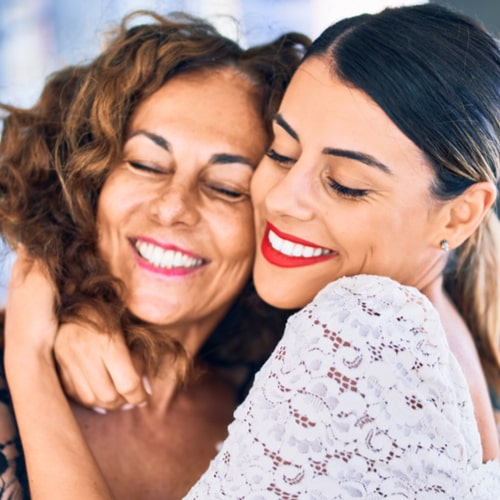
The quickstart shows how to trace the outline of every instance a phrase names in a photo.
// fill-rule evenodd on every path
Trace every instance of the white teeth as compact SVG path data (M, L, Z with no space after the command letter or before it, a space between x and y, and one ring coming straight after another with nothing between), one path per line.
M280 250L280 252L286 255L293 256L293 252L295 245L290 241L285 240L282 244Z
M189 268L199 266L203 263L203 260L191 257L181 252L172 250L165 250L157 246L147 242L137 241L135 244L137 250L141 257L157 267L170 269L173 268Z
M269 232L268 237L272 247L273 248L278 251L280 251L281 247L284 242L284 240L277 236L274 232L270 231Z
M300 244L296 244L292 250L292 255L295 256L299 257L303 255L304 250L304 246Z
M268 238L272 248L288 256L299 257L316 257L332 253L331 250L324 248L312 247L301 244L297 244L282 238L274 232L271 229L268 234Z
M303 256L306 257L312 257L314 253L314 249L311 247L304 247Z

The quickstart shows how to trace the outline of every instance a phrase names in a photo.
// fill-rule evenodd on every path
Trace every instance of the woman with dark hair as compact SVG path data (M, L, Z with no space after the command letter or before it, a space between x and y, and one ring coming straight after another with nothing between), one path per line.
M71 321L87 327L97 325L105 332L123 330L135 367L147 376L153 392L147 407L102 416L73 403L71 408L114 495L121 498L180 498L207 467L253 374L272 350L282 330L285 314L266 305L256 296L250 277L255 245L249 187L251 176L269 141L270 118L275 113L282 94L309 41L303 35L287 34L268 44L244 50L203 21L181 15L166 18L141 11L138 25L135 16L127 17L99 56L89 64L61 69L49 79L36 106L26 110L2 105L5 114L0 153L0 233L15 251L21 244L27 254L41 262L54 287L57 321L63 325ZM7 435L1 445L7 461L2 477L6 485L3 496L19 490L12 473L15 455ZM49 400L38 417L54 418ZM43 480L59 473L56 466ZM11 422L4 422L4 428L12 430ZM21 373L24 364L15 363Z
M500 48L494 39L473 21L438 6L428 4L386 10L341 21L324 31L313 43L287 89L274 123L274 140L252 180L252 196L259 244L253 274L257 292L266 302L284 308L303 308L288 320L284 336L259 373L245 402L237 410L224 446L187 498L254 497L268 495L302 498L495 498L500 490L500 453L492 412L482 403L486 394L480 359L499 369L499 221L493 209L500 172Z
M496 196L500 162L500 50L495 40L472 20L441 7L430 4L392 9L344 20L330 27L314 42L292 79L274 120L274 139L251 181L258 244L253 277L258 294L267 302L284 309L302 308L288 320L283 336L268 361L261 368L245 401L239 406L220 452L186 498L370 498L375 497L492 499L500 490L499 445L480 360L499 366L498 340L499 274L498 219L492 209ZM38 305L45 328L34 361L36 371L51 379L46 385L27 380L12 367L23 351L15 347L6 355L9 379L26 426L33 409L21 396L36 390L57 405L61 422L72 425L52 361L48 362L57 330L47 311L51 303ZM20 332L28 345L36 343L37 324L20 314L25 298L47 282L38 270L27 273L23 259L15 267L14 284L9 293L7 341ZM64 463L65 472L78 480L77 462L60 445L49 456ZM26 443L41 473L41 440L28 428ZM105 489L105 483L88 454L85 462L91 479ZM43 439L61 444L61 434L49 428ZM77 428L71 439L79 439Z

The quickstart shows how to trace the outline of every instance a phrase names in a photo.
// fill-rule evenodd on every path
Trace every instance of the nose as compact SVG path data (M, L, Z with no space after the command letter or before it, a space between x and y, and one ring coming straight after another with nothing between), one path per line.
M297 163L268 191L265 201L266 208L269 212L281 217L290 217L305 221L310 220L314 214L313 204L314 198L314 179L312 169Z
M159 190L153 202L153 214L160 224L168 226L178 224L189 226L195 225L200 220L200 200L197 194L195 187L188 184L173 181Z

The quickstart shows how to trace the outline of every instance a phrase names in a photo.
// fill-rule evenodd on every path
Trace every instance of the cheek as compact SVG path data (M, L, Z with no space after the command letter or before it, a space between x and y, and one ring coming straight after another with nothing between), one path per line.
M100 244L102 240L110 237L110 233L117 227L122 216L122 212L125 207L126 199L115 192L112 185L105 185L99 198L97 209L97 215L96 219L97 223L97 228Z
M270 164L270 160L264 157L253 175L251 183L251 194L255 215L255 219L258 221L264 208L265 201L269 193L275 185L279 183L284 176L284 174L280 174L279 170L275 166Z
M119 241L118 235L135 220L140 217L143 224L144 222L144 197L140 185L121 181L119 176L111 176L106 182L103 187L100 194L97 206L96 223L98 238L98 245L101 255L109 257L113 251L113 245L117 245Z
M255 254L255 236L253 215L253 211L250 203L248 210L244 217L242 217L240 222L234 231L233 241L235 245L234 248L235 254L244 259L252 262Z
M212 233L217 241L217 245L227 262L234 266L244 268L251 266L255 252L255 239L252 209L249 203L248 207L243 211L237 217L228 215L226 218L221 217L214 223Z
M155 193L147 184L136 180L129 179L126 172L118 169L111 174L104 184L99 197L97 209L97 221L104 226L117 221L126 219L130 213L139 213L140 207L144 205L144 201L153 200Z
M261 163L256 170L253 175L251 180L250 189L252 203L254 206L260 202L262 198L262 189L263 185L262 181L263 173L263 164Z

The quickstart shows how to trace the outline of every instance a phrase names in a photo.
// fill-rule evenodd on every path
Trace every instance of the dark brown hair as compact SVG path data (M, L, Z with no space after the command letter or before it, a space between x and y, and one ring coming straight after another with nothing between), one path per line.
M189 362L181 345L156 326L145 323L128 312L122 299L122 284L112 276L97 252L96 209L101 189L113 166L120 157L129 118L140 103L176 75L191 71L233 68L252 82L260 99L262 113L268 128L284 91L309 42L307 37L294 33L282 35L271 43L244 50L236 43L220 35L210 24L182 13L163 18L155 13L139 11L125 18L100 55L90 63L61 69L49 78L36 105L27 110L4 105L0 108L5 112L0 150L0 232L12 249L22 242L30 254L44 262L58 290L57 311L60 322L91 322L90 317L105 319L99 328L122 329L129 345L142 354L149 368L155 370L162 354L171 353L176 360L180 375L186 374ZM204 351L204 356L213 363L230 364L237 361L262 362L280 334L284 315L263 304L256 296L252 283L248 284ZM134 25L134 20L149 15L148 23ZM230 339L235 348L221 348Z
M485 181L498 184L500 176L500 49L496 40L472 19L437 5L424 4L412 6L386 9L375 15L366 14L343 20L329 27L313 43L305 57L326 57L330 62L332 72L342 80L365 92L378 104L398 127L423 153L434 171L432 194L438 200L451 200L475 183ZM444 277L445 287L475 338L484 365L491 381L500 364L500 224L496 213L492 208L473 235L449 255Z

